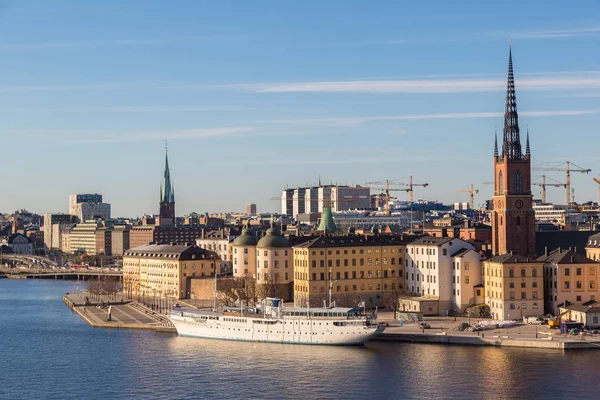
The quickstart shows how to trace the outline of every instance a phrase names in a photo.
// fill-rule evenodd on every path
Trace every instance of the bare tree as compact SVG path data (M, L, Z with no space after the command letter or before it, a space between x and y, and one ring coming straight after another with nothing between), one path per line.
M280 282L279 274L275 273L270 273L266 275L267 279L263 283L257 284L257 293L259 298L263 299L269 297L277 297L281 298L283 294L283 290L282 285Z
M394 311L394 319L396 319L398 311L400 311L400 300L403 298L409 297L408 293L403 289L399 287L394 286L391 290L384 292L383 299L383 303L385 307L390 309Z

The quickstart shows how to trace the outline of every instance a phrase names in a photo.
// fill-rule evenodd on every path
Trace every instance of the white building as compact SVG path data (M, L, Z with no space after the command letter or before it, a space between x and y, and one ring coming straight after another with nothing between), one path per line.
M70 215L78 216L80 222L96 219L106 220L110 218L111 210L110 204L102 202L102 195L96 193L94 194L78 194L70 195L69 200L69 211Z
M366 209L370 208L370 188L358 186L320 186L318 187L311 187L288 189L283 190L281 199L282 203L282 214L296 218L298 214L322 212L324 207L329 207L334 211L340 211L356 209Z
M570 206L564 205L545 204L539 203L534 203L533 208L535 215L535 220L538 221L549 222L561 227L565 227L579 223L585 222L586 218L574 208Z
M460 239L450 238L424 237L407 245L406 264L406 286L408 291L418 296L439 299L439 313L452 312L461 312L469 305L475 303L475 286L481 284L481 267L480 256L474 250L474 246Z
M203 229L201 238L196 239L196 243L198 247L214 252L220 257L221 261L220 260L221 273L229 273L232 271L233 259L232 243L239 235L232 235L232 233L228 228L220 228L222 229L207 231Z
M33 243L31 239L24 235L19 233L8 236L7 244L15 254L24 254L28 255L33 254Z

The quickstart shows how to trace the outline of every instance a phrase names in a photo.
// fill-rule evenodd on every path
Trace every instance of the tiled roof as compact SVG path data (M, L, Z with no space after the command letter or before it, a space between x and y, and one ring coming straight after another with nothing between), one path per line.
M473 249L463 248L459 250L458 251L451 255L451 257L461 257L465 255L467 253Z
M369 236L367 237L359 235L351 235L347 236L322 236L293 246L299 248L322 248L345 247L374 246L396 246L405 245L406 243L405 239L401 236L393 236L389 235L381 236Z
M508 253L504 253L506 254L496 256L489 259L488 261L503 264L529 263L540 262L533 258L524 257L518 254Z
M461 239L444 237L443 238L437 237L428 236L424 236L424 237L410 243L410 245L427 245L440 246L448 242L455 240L459 240Z
M578 304L574 304L566 307L562 307L573 311L588 313L600 313L600 303L595 303L591 305Z
M585 264L596 263L595 261L589 258L570 249L561 251L560 249L551 253L547 256L538 257L538 261L549 263L558 264Z

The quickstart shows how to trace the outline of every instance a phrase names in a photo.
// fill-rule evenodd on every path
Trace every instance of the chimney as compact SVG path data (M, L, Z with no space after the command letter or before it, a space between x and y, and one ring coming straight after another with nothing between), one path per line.
M547 257L548 257L548 248L549 247L545 246L544 251L544 256Z

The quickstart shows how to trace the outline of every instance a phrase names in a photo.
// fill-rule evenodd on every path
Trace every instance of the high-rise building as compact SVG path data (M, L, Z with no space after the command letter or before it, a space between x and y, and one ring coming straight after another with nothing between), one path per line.
M299 214L323 212L323 208L329 208L333 211L343 211L355 209L365 209L371 207L370 188L358 186L320 186L316 187L309 187L290 189L284 189L282 193L282 214L296 218Z
M511 252L527 257L535 257L535 217L532 205L533 199L531 188L531 157L528 132L527 134L525 154L522 150L520 137L513 71L512 56L513 51L509 50L508 78L504 122L503 140L500 154L498 150L497 136L495 141L494 156L494 188L492 220L493 231L492 240L492 249L494 256Z
M73 226L73 216L66 214L44 214L44 223L43 227L44 233L44 242L47 250L60 249L62 244L61 237L60 238L62 232L67 231Z
M93 194L74 194L69 196L69 214L78 217L80 222L96 219L106 220L110 218L111 208L110 204L102 202L102 195L95 193Z
M174 189L171 181L168 160L168 154L166 151L165 160L165 166L163 180L160 191L160 208L159 212L160 218L160 226L166 226L175 225L176 220L175 217L175 202Z
M255 215L257 213L257 209L256 204L252 203L247 205L247 214L250 215Z

